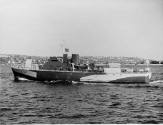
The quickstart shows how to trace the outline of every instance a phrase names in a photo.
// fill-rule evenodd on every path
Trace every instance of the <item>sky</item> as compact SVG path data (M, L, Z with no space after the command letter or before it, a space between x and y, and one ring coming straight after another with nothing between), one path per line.
M68 48L73 53L77 53L83 56L124 56L146 58L163 60L163 0L0 0L0 53L11 54L22 54L40 56L57 56L62 54L64 48Z

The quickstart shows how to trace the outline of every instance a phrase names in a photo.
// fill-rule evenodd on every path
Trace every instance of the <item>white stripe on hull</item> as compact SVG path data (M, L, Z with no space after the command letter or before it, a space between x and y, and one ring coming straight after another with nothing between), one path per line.
M117 83L115 82L120 83L149 83L151 75L151 73L129 73L131 74L127 73L123 73L119 74L112 74L98 75L94 75L83 77L80 79L80 81L85 82L113 82Z

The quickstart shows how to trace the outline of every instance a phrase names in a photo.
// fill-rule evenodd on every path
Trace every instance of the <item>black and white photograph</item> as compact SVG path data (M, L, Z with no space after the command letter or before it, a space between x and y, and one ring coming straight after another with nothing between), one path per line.
M163 0L0 0L0 124L94 124L163 124Z

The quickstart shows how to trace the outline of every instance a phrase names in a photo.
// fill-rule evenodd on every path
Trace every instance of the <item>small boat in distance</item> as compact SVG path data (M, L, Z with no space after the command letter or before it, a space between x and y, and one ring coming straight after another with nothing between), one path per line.
M25 68L18 68L12 67L12 69L14 76L15 81L19 81L19 78L24 78L29 80L42 81L66 81L70 82L74 81L81 82L92 82L92 83L97 82L101 82L122 83L149 83L151 78L151 72L148 71L150 70L139 70L123 69L119 63L111 63L107 65L100 65L92 63L88 64L80 64L79 59L79 55L77 54L72 54L72 58L68 58L68 54L63 54L63 57L50 57L47 62L43 65L38 66L37 64L32 65L32 61L31 59L26 61L26 63ZM33 67L32 69L30 68Z

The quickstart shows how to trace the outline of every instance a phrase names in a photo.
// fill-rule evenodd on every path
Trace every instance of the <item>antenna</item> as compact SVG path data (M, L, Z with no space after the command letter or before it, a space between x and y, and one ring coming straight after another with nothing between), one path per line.
M65 42L66 41L62 40L59 45L59 52L61 55L61 57L64 53L65 52L64 47Z
M63 43L60 44L61 55L63 55L64 51L63 48Z

